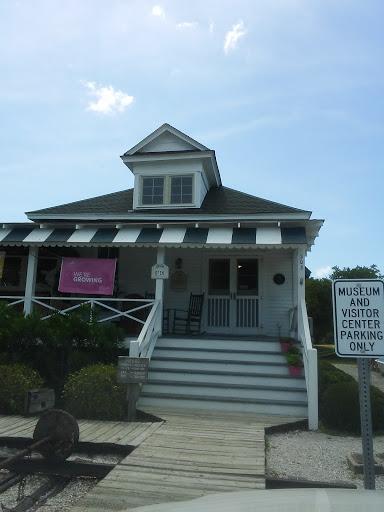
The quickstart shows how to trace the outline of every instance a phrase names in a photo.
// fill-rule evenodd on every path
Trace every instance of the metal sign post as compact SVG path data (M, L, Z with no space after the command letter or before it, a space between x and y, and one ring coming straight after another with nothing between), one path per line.
M375 489L375 479L370 392L370 359L384 355L384 282L379 280L362 279L360 280L335 280L332 287L334 320L335 348L337 355L341 357L356 357L358 361L358 376L360 409L364 471L364 483L365 489Z
M370 358L358 358L358 377L359 389L360 409L362 444L364 471L364 488L375 490L375 473L373 447L372 426L371 413L370 390Z

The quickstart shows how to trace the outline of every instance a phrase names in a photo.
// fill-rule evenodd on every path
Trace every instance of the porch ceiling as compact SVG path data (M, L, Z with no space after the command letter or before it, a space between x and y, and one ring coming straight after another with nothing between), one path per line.
M27 246L33 245L48 246L134 246L143 247L147 246L182 247L190 248L197 247L222 248L286 248L307 245L306 227L289 227L263 226L255 228L210 227L205 228L175 227L151 228L145 227L102 228L95 226L76 228L41 228L27 227L5 228L0 229L0 245Z

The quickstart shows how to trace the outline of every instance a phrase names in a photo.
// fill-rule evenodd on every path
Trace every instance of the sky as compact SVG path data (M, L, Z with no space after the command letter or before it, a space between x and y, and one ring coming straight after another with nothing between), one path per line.
M314 277L326 277L333 266L348 267L377 265L384 274L383 200L384 128L384 3L379 0L195 0L191 2L172 0L1 0L0 5L0 176L1 182L0 223L26 222L25 212L131 188L134 177L118 157L164 123L168 123L216 152L223 185L266 199L313 212L311 218L326 220L306 262Z

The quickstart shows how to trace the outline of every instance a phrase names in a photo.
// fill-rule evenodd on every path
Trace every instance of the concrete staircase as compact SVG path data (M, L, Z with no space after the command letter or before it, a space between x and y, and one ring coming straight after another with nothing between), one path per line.
M281 353L280 344L275 340L230 339L226 338L170 338L165 337L158 340L149 365L149 380L143 386L137 407L187 408L245 412L307 417L307 395L304 377L290 377L285 356Z

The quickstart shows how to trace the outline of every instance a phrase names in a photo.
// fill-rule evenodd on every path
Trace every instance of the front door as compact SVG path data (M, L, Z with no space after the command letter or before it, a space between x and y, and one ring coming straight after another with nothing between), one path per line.
M208 265L207 322L207 332L214 333L221 333L254 334L259 324L259 270L258 259L254 258L233 256L229 258L209 258Z

